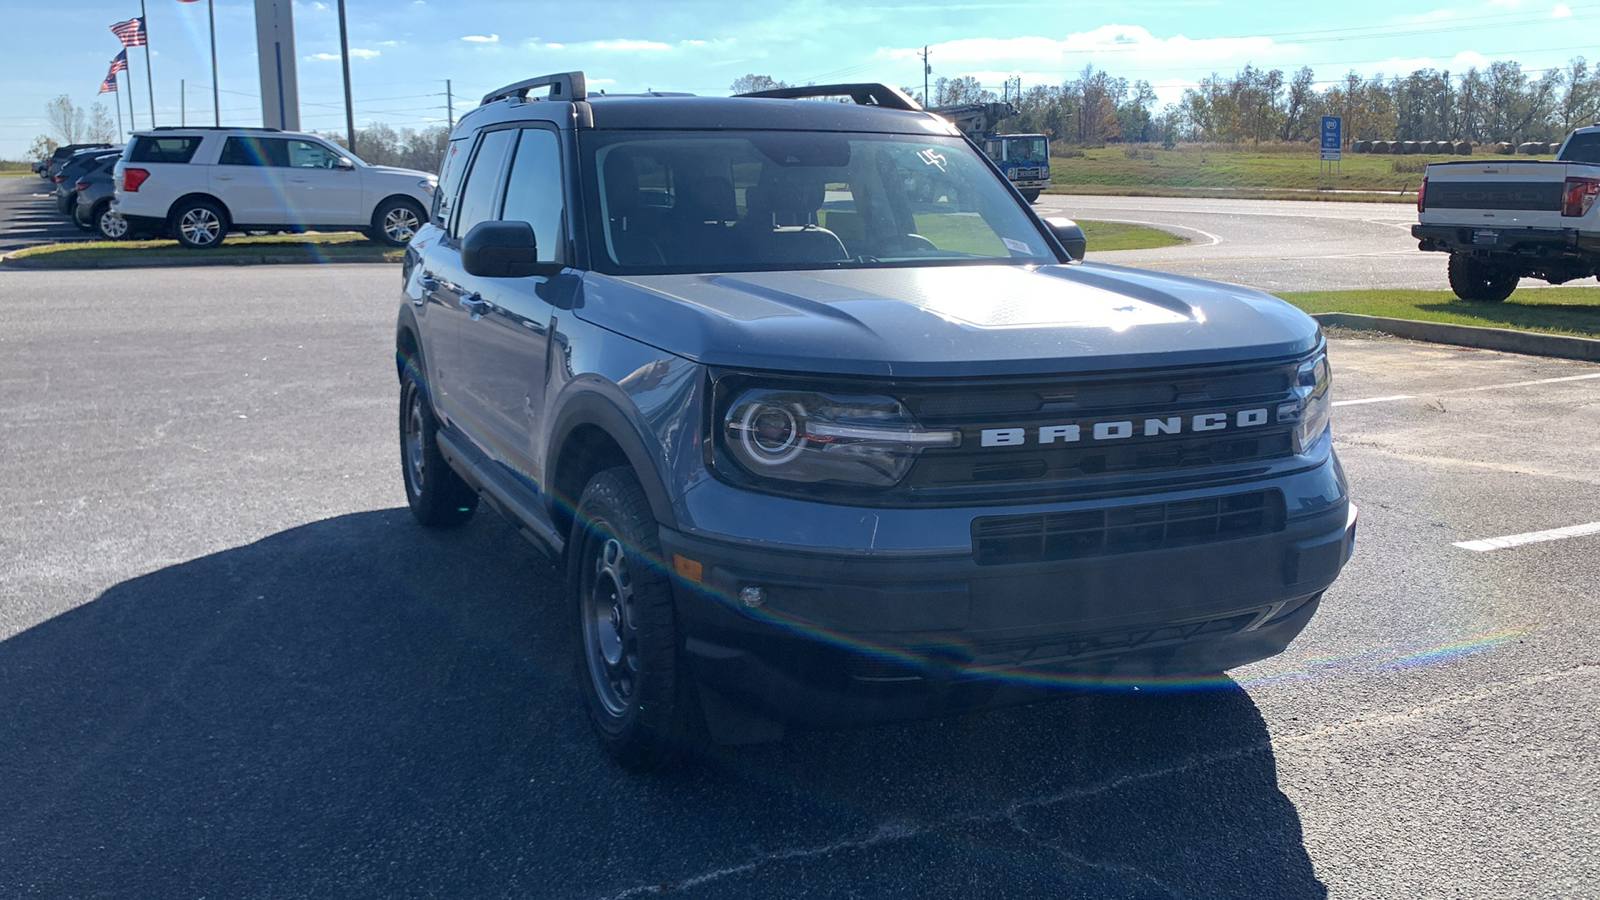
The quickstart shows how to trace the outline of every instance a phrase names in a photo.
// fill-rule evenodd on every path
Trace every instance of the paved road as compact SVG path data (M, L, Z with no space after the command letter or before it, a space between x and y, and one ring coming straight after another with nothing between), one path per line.
M54 201L53 185L31 174L0 177L0 253L40 243L86 239L94 236L79 229L67 218L56 212Z
M1269 292L1371 288L1416 288L1447 289L1444 254L1420 252L1408 229L1416 220L1415 207L1405 204L1232 200L1045 195L1035 207L1043 214L1058 214L1077 218L1149 224L1190 238L1188 245L1150 250L1095 253L1091 243L1088 259L1145 267L1252 286ZM1542 283L1524 280L1524 287Z
M998 897L1585 897L1600 883L1600 757L1593 748L1600 693L1599 534L1478 553L1451 544L1600 521L1600 367L1399 343L1334 341L1336 392L1348 404L1337 411L1338 441L1363 514L1357 556L1305 634L1282 657L1236 671L1218 689L1156 696L1077 695L1049 705L901 726L794 736L783 744L725 751L694 773L647 779L616 771L593 748L572 681L556 572L493 513L447 535L417 529L404 509L393 434L393 266L99 272L0 274L0 673L0 896L11 897Z

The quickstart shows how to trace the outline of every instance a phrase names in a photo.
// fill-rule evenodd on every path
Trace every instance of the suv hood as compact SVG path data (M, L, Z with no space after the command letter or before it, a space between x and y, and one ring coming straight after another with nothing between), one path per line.
M1032 268L998 265L616 277L588 273L576 314L584 320L702 364L761 370L817 372L898 377L948 377L1100 371L1218 363L1298 356L1313 351L1321 340L1316 321L1286 303L1253 289L1124 267L1089 263Z
M414 179L427 179L434 177L427 173L417 170L396 167L372 165L367 167L368 172L380 177L408 177Z

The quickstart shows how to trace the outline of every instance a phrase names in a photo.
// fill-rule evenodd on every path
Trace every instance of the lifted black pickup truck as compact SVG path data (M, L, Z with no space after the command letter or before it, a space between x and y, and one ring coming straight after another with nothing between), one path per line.
M581 72L534 78L491 93L452 133L431 218L406 249L397 337L401 455L411 509L425 526L461 524L483 499L567 567L580 677L600 744L625 765L647 769L692 756L707 742L774 740L788 727L860 723L1039 698L1062 686L1149 684L1233 667L1279 653L1308 622L1351 551L1356 515L1329 435L1330 381L1324 341L1314 320L1255 290L1080 261L1083 235L1069 220L1040 220L986 156L945 122L884 85L834 85L747 97L589 96Z

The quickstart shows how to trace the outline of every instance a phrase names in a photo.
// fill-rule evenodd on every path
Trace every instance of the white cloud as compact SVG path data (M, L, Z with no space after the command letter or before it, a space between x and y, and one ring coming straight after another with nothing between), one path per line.
M587 45L590 49L601 50L651 51L670 50L672 45L657 41L626 39L593 41Z
M1570 8L1565 3L1557 3L1552 10L1552 18L1570 18L1573 14Z
M1451 71L1458 72L1475 67L1481 69L1487 68L1491 61L1485 56L1475 51L1462 51L1451 59Z
M351 48L349 53L352 58L363 59L371 59L379 56L381 51L365 48ZM340 54L336 53L321 52L304 56L303 59L310 61L337 61L341 59Z
M499 35L496 33L488 35L468 35L461 38L462 41L479 43L494 43L499 41Z

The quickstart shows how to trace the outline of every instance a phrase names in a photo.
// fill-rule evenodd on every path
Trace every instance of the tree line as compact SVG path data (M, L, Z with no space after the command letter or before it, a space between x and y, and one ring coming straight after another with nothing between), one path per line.
M1600 71L1593 70L1582 56L1535 77L1514 61L1497 61L1459 73L1428 68L1402 75L1365 77L1351 70L1340 80L1320 86L1310 66L1291 73L1249 66L1230 76L1213 73L1185 91L1178 102L1160 106L1149 82L1126 80L1091 65L1063 84L1023 87L1017 79L1007 82L998 94L971 77L939 78L930 88L933 107L1009 99L1021 113L1001 124L1003 132L1042 133L1067 144L1092 146L1108 143L1203 141L1230 143L1304 142L1317 140L1322 115L1342 116L1344 140L1387 140L1554 141L1600 117ZM734 81L732 93L787 86L769 76L751 74ZM902 88L924 103L921 90Z

